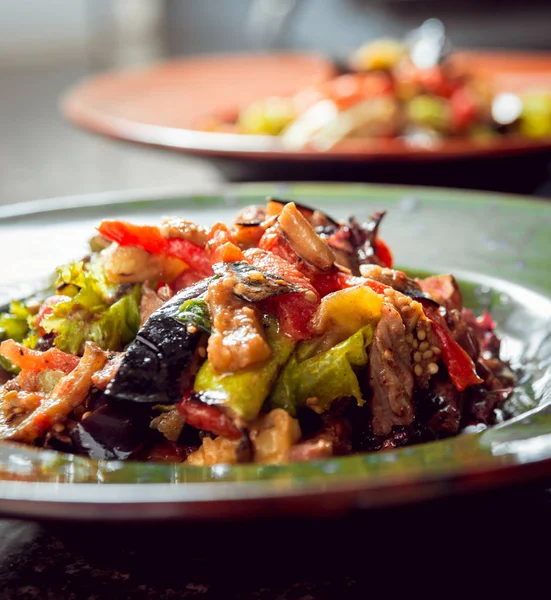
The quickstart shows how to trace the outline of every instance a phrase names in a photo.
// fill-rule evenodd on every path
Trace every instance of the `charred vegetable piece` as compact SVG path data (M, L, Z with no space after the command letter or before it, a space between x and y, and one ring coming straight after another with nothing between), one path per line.
M259 365L242 370L232 374L217 374L208 359L202 366L197 375L193 389L200 394L202 401L225 406L232 409L234 413L246 420L251 420L256 417L267 397L281 367L286 362L294 348L294 341L280 330L276 322L272 320L269 325L267 332L267 339L272 352L271 357L265 362Z
M171 279L176 275L172 274L172 264L169 269L168 260L162 256L150 253L140 246L123 246L113 243L102 253L100 259L102 268L106 279L110 284L122 284L141 283L147 281L166 280ZM186 268L186 263L180 262L178 272Z
M77 450L96 460L106 460L110 459L125 460L135 453L143 444L147 436L149 421L149 416L147 411L126 406L111 406L106 404L97 409L79 423L70 435Z
M300 271L295 264L290 263L288 259L277 255L269 250L258 248L250 248L243 253L246 260L257 269L265 273L269 273L276 278L280 278L291 284L295 285L302 291L315 291L307 276ZM312 301L317 300L313 297Z
M467 353L453 338L441 314L431 305L424 304L423 309L426 315L428 316L432 323L433 330L438 340L442 353L442 357L446 365L451 380L458 391L463 391L468 387L482 383L483 381L477 374L475 365L471 358Z
M217 406L211 405L194 396L186 395L178 405L177 410L185 422L199 430L207 431L224 437L230 439L239 439L243 436L240 431L229 416L223 413Z
M425 404L433 408L433 413L431 417L427 422L428 428L433 431L436 436L441 437L446 437L452 435L456 435L459 431L464 399L464 394L458 391L452 383L440 374L440 376L433 379L428 390L424 390L420 393L421 398L417 398L418 407L417 412L421 413L422 406L420 400L424 400ZM416 419L420 417L416 413Z
M126 351L125 357L116 375L107 388L105 393L110 399L156 404L169 404L177 402L183 396L180 381L181 376L193 357L201 333L197 326L193 328L181 320L180 309L184 303L205 293L210 279L205 279L191 288L186 289L175 296L151 316L140 330L135 340Z
M279 295L296 292L307 291L307 289L298 285L289 282L283 278L263 271L246 262L241 261L232 263L218 263L213 266L215 273L222 274L228 270L235 274L236 278L236 284L234 285L233 292L237 297L248 302L258 302Z
M207 232L205 228L198 224L192 221L176 217L168 217L163 220L160 230L162 235L167 238L171 238L184 239L193 243L200 247L204 247L207 241Z
M238 212L235 219L235 225L243 227L256 227L261 225L266 219L266 207L262 205L247 205Z
M392 267L393 259L391 252L385 243L377 237L380 223L386 213L378 212L371 216L370 221L361 225L355 218L350 218L348 224L343 223L333 232L328 232L325 236L329 245L336 254L338 263L350 269L353 275L360 275L360 266L373 264Z
M350 219L350 226L351 239L356 251L359 264L371 264L379 262L375 249L375 243L378 236L378 231L380 224L386 214L386 210L372 214L369 222L361 225L354 219Z
M367 325L346 340L321 354L311 356L310 347L317 342L306 342L300 345L285 366L277 380L270 396L270 404L272 408L280 407L295 415L298 406L307 404L320 411L326 411L334 400L345 397L354 397L360 406L364 403L354 368L365 367L368 361L367 348L371 342L373 335L373 326Z

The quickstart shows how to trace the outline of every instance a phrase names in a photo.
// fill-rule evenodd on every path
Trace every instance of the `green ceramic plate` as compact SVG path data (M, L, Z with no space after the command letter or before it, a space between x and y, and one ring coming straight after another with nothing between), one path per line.
M152 222L163 216L179 214L206 224L230 218L239 206L276 194L316 206L340 218L352 214L363 220L374 210L389 210L381 234L393 249L397 263L413 270L456 273L461 282L467 304L477 311L487 307L498 323L503 342L503 355L524 374L514 398L504 408L514 418L486 431L463 434L455 438L397 450L287 466L217 466L210 468L191 468L176 464L104 462L0 443L0 510L1 514L45 518L104 520L208 519L277 514L326 514L357 508L401 504L441 496L508 485L551 475L551 204L527 198L451 190L354 185L284 184L251 184L214 190L113 193L0 208L0 253L3 258L0 285L0 303L33 290L58 263L82 255L95 225L103 218L125 217L138 222Z

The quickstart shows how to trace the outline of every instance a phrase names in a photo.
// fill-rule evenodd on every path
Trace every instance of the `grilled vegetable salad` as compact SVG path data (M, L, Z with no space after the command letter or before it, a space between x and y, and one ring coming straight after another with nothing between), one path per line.
M278 199L268 199L266 205L243 208L233 223L217 223L208 229L182 218L165 219L160 226L142 226L120 221L103 221L91 242L91 252L83 260L58 268L55 289L45 295L13 303L0 318L0 439L81 454L98 459L168 460L199 466L240 462L279 463L315 460L354 452L382 450L458 434L466 425L494 423L497 410L515 384L514 376L499 356L499 344L490 315L476 316L463 307L461 293L451 274L415 279L393 268L391 251L377 234L383 213L375 213L368 223L337 221L319 211Z

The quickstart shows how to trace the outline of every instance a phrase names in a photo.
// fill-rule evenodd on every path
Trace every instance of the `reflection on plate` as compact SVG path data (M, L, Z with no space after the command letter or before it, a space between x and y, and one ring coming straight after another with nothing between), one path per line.
M551 474L551 302L548 275L550 206L529 199L421 188L299 184L291 186L249 185L200 194L186 192L155 195L142 193L76 199L63 205L52 203L42 212L32 212L33 206L9 207L0 212L0 251L8 249L23 234L36 240L23 259L13 258L14 273L29 282L65 257L79 255L93 225L101 218L124 217L146 223L168 214L181 214L204 223L227 218L238 206L261 200L267 195L288 195L303 203L315 204L339 217L354 213L363 218L376 209L390 209L386 237L395 250L397 262L415 269L456 272L461 281L467 304L476 309L489 308L499 325L505 357L526 374L507 410L514 418L492 429L438 442L390 451L310 463L281 466L216 466L209 468L191 468L176 464L104 462L6 444L0 444L0 512L13 515L80 519L207 518L268 514L323 514L356 507L388 506L467 491L507 485ZM46 252L53 237L67 240L64 248Z

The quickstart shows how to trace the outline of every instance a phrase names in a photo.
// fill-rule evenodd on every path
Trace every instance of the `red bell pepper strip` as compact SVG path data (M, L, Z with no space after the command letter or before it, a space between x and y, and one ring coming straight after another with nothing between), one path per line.
M170 286L174 293L176 293L195 284L204 279L204 276L192 269L185 269L171 284Z
M393 257L391 252L389 248L384 241L377 237L374 241L374 250L376 255L383 264L388 268L392 268L393 262Z
M136 225L121 221L103 221L98 228L99 233L108 239L122 246L137 246L153 254L171 256L181 260L204 276L212 275L213 271L202 247L187 240L178 238L165 238L161 233L158 227L143 225Z
M365 285L370 288L378 294L383 295L384 295L384 291L390 286L388 286L377 281L376 280L367 278L363 280L362 284ZM356 279L360 279L358 278L353 278Z
M318 272L313 275L312 279L312 283L322 298L329 294L343 289L347 286L347 282L350 278L350 276L335 269L327 273Z
M434 333L438 339L442 354L443 361L446 365L451 380L458 391L462 391L471 386L483 383L483 380L477 375L475 364L467 353L453 338L448 328L438 310L431 306L423 306L426 315L431 321Z
M49 369L61 371L66 374L70 373L79 364L80 358L64 352L56 348L52 348L44 352L30 349L10 339L0 343L0 354L6 358L14 365L20 368L24 371L37 372Z
M284 279L289 282L306 289L315 293L315 289L307 276L296 268L295 264L289 262L283 258L267 250L253 248L244 252L244 259L252 265L263 271Z
M260 249L251 249L244 252L245 260L262 271L270 273L305 289L305 292L290 293L272 298L263 303L266 310L276 315L282 331L297 341L309 338L311 334L309 327L310 322L319 302L319 296L309 279L292 264L283 258L269 251Z
M266 307L275 306L272 310L277 316L283 331L296 340L308 339L312 334L310 327L311 320L317 308L317 303L311 303L301 294L287 294L266 301ZM323 274L312 282L314 287L322 298L332 292L360 285L369 287L379 294L383 294L386 286L374 280L351 276L338 272L329 275Z
M167 246L166 255L177 258L188 264L192 268L206 277L213 274L211 264L205 252L204 248L188 240L177 238L171 238L167 240Z
M200 430L208 431L227 438L235 440L241 438L241 433L229 416L225 414L215 405L209 405L203 402L187 393L177 405L177 410L186 423Z
M312 283L322 298L330 293L359 285L365 285L369 287L377 293L383 295L387 286L375 280L367 278L352 276L336 270L329 273L316 273L312 279Z
M161 233L158 227L143 225L136 225L121 221L103 221L98 228L99 233L111 241L115 242L122 246L138 246L153 254L162 254L166 253L168 240Z
M483 380L477 375L475 365L464 349L453 339L443 326L438 323L433 321L433 329L439 341L442 352L443 359L447 367L450 378L457 389L461 391L472 385L483 383Z
M271 314L275 315L277 319L282 332L289 336L296 341L309 339L312 335L310 327L311 320L317 308L317 304L308 301L302 293L292 293L271 298L262 302L262 309Z
M431 320L435 334L439 341L442 352L442 357L447 367L451 379L455 387L460 391L472 385L483 383L476 373L476 368L472 360L462 347L454 340L440 315L430 307L424 307L425 314ZM332 292L358 285L366 285L379 294L383 294L388 286L371 279L350 276L340 272L336 271L328 274L320 274L313 280L313 284L322 297Z

